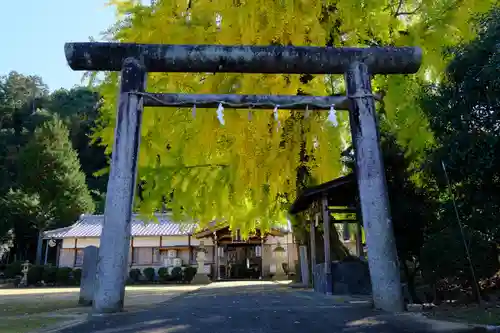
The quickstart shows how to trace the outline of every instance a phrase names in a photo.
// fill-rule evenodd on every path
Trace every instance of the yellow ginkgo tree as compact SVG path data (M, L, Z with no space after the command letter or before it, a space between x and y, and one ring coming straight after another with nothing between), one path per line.
M145 108L139 160L139 177L143 185L142 200L136 200L139 209L147 214L161 207L163 199L178 218L187 217L206 225L214 219L225 219L234 228L247 232L258 226L264 229L286 220L286 208L296 196L298 187L314 182L328 181L342 174L340 154L350 140L346 113L337 113L338 126L328 119L328 112L289 111L285 109L252 111L247 109L225 109L221 120L215 109L187 108ZM179 44L307 45L320 46L421 46L424 52L424 60L420 72L412 77L397 75L375 77L373 86L384 94L385 122L396 131L399 141L414 151L421 150L433 142L425 120L415 101L420 82L439 79L447 60L443 55L443 48L474 37L474 31L469 24L475 14L490 10L494 0L410 0L371 0L359 1L337 0L159 0L149 6L133 0L112 1L118 12L118 22L106 33L109 40L121 42ZM293 95L297 94L326 95L343 91L342 77L319 75L312 76L211 73L150 73L146 89L150 92L193 93L267 94ZM118 73L106 73L104 80L99 83L99 89L104 99L100 124L95 133L111 152L118 87ZM297 170L306 170L307 178Z

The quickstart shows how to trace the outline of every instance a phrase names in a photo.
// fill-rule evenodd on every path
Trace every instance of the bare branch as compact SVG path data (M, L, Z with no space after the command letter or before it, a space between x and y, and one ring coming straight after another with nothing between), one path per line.
M404 0L399 0L398 6L394 13L394 17L396 17L400 14L398 14L400 11L404 3Z
M401 12L403 11L401 11L403 3L403 0L399 0L399 4L398 8L395 13L395 17L412 15L416 14L422 7L422 3L421 3L414 9L410 11Z

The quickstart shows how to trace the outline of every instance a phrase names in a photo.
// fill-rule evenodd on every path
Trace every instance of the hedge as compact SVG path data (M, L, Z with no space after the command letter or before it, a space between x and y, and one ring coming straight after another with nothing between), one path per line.
M152 267L148 267L143 270L143 274L147 282L153 282L155 279L155 274L156 276L155 269Z

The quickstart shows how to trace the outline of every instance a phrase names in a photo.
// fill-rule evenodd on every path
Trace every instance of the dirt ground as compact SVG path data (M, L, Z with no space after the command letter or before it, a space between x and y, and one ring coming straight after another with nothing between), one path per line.
M481 306L470 304L472 305L450 306L445 305L443 306L439 306L432 310L426 311L423 313L430 318L460 322L472 323L482 325L500 326L500 304L489 304Z
M70 322L78 321L87 316L91 308L78 306L79 288L32 288L18 289L0 289L0 333L27 333ZM145 309L168 300L183 293L195 290L200 286L188 285L177 285L173 286L131 286L126 288L125 305L125 311L131 312Z

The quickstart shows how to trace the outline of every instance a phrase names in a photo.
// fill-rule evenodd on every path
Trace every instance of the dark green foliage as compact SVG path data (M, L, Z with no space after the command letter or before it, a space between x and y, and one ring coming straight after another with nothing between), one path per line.
M54 266L46 266L43 272L43 278L42 276L43 281L47 284L55 284L57 280L57 274L58 268Z
M39 76L24 76L14 71L0 78L0 200L8 193L10 189L18 187L18 162L19 152L29 139L37 126L51 116L41 109L48 97L48 89ZM6 207L0 207L0 241L7 240L13 241L14 245L11 251L11 259L15 253L22 260L28 259L33 263L35 246L30 246L36 239L36 234L29 222L25 224L24 217L10 215L11 210ZM28 256L27 249L32 249L32 257ZM5 202L13 202L8 200L2 200L0 206L4 206Z
M62 267L57 270L56 277L56 281L57 285L62 286L68 286L71 282L72 272L72 268L66 267Z
M80 286L82 274L82 270L78 268L72 271L72 280L75 285Z
M185 268L183 272L183 281L187 283L190 283L193 279L196 274L197 270L195 267L193 267L189 266Z
M79 268L75 269L67 268L68 267L58 268L53 266L31 265L28 271L27 277L28 281L28 285L38 285L42 280L46 284L56 284L60 286L80 285L82 272Z
M429 177L435 180L442 193L443 208L441 214L445 226L456 224L442 168L441 161L445 163L457 202L458 210L466 225L487 235L498 241L500 237L500 225L497 217L500 210L500 78L498 71L500 64L500 55L498 51L498 41L500 37L500 10L482 19L481 31L477 39L468 44L453 50L454 58L447 68L447 79L438 87L429 86L424 89L422 103L438 145L429 155L427 170Z
M392 219L397 249L402 268L402 279L407 282L409 291L414 301L420 300L416 293L415 279L419 272L416 268L420 259L420 251L424 242L427 228L435 219L436 202L429 188L417 186L411 178L414 173L412 169L412 162L414 158L405 148L398 144L395 136L382 124L381 143ZM354 160L352 155L346 155L345 164L352 170L354 169Z
M170 277L168 272L168 268L164 267L162 267L158 269L158 273L159 281L164 283L165 282L169 281Z
M81 213L92 213L95 207L85 182L85 176L81 170L77 154L73 149L69 140L68 130L60 119L54 118L36 129L33 137L23 149L20 158L20 179L24 189L29 193L37 193L43 206L49 208L47 214L57 221L58 226L66 226L74 222Z
M151 267L150 267L143 269L143 274L147 282L153 282L155 279L155 269Z
M70 90L60 89L52 93L47 108L52 112L59 115L69 129L73 147L77 152L81 162L81 167L86 176L86 181L88 186L91 191L98 207L102 196L106 190L107 182L107 174L101 175L95 175L95 173L107 167L107 162L103 147L99 145L99 140L94 143L90 137L98 117L101 103L99 95L95 92L85 87L77 87ZM102 209L97 209L97 211L102 213Z
M13 283L14 287L16 287L17 288L20 284L22 280L23 279L19 276L18 276L14 278L14 282Z
M457 283L463 285L471 282L472 280L464 244L459 228L447 228L438 233L431 235L422 249L422 262L424 277L431 281L437 281L441 279L446 279L453 280ZM465 241L468 245L472 260L476 277L479 279L488 278L494 275L500 268L496 246L495 244L484 239L484 236L474 231L466 231L465 236Z
M38 265L32 265L29 269L27 275L27 281L28 285L36 285L40 283L42 281L44 273L44 266Z
M132 283L138 283L142 275L142 273L140 269L131 269L129 272L129 277Z
M499 269L498 258L495 251L500 239L500 225L497 220L500 206L500 87L498 41L500 37L500 10L495 10L479 20L480 33L477 38L468 44L449 50L452 60L447 68L446 77L439 85L424 86L422 90L421 106L427 117L437 143L429 150L423 174L426 183L434 189L438 203L436 207L436 218L426 224L426 239L422 249L421 264L425 278L434 284L471 288L474 293L475 288L465 250L465 243L469 248L475 273L478 279L489 277ZM449 188L444 173L442 161L446 167L451 187ZM460 232L459 222L464 227L465 242ZM452 198L455 198L458 214L457 218Z
M94 173L106 167L107 163L103 148L90 141L90 135L99 113L100 99L98 95L88 88L80 87L69 90L58 90L51 94L40 78L36 76L25 76L16 72L0 77L0 241L12 240L14 244L9 257L13 259L15 253L19 259L35 262L35 255L38 230L67 225L83 212L91 212L94 206L92 199L102 208L103 197L106 187L107 176L93 176ZM47 131L48 123L54 125L54 116L59 117L64 124L69 127L69 131L62 126L51 126L51 131ZM34 132L38 128L37 132L43 132L44 140L39 140L40 134ZM75 151L68 153L73 147ZM92 192L88 192L87 185Z
M183 276L182 268L180 267L174 267L171 272L171 277L172 281L178 282L182 280L182 274Z
M427 188L419 187L411 180L413 173L411 167L411 163L413 158L406 149L398 144L394 135L387 131L381 132L381 146L382 150L390 204L391 214L399 257L403 260L413 260L413 258L418 256L424 240L424 231L427 225L434 217L435 203L431 194ZM349 155L345 161L346 165L352 170L354 170L354 163L353 156Z
M474 265L480 271L488 271L487 267L496 265L497 259L492 260L487 251L481 255L472 250L473 245L481 249L491 247L491 241L497 243L500 239L500 225L497 220L500 207L500 78L498 71L500 64L500 55L498 51L498 41L500 37L500 11L496 10L481 20L479 36L474 41L451 51L454 57L447 69L447 79L437 87L431 86L425 87L421 102L437 142L435 149L430 151L426 169L427 177L434 182L440 193L440 205L437 223L429 227L434 234L429 240L428 248L432 248L440 237L451 241L454 237L443 234L443 230L457 230L458 222L454 211L451 194L455 197L459 214L467 234L475 241L471 243L471 254L474 258ZM461 264L469 265L457 260L458 254L443 250L434 260L440 259L437 275L442 276L469 274L466 267L459 268ZM441 162L445 163L452 189L450 194L444 175ZM461 237L454 231L457 250L464 245ZM444 269L451 269L446 274Z
M22 262L17 261L10 264L6 265L5 273L5 277L8 278L14 278L19 275L22 275Z

